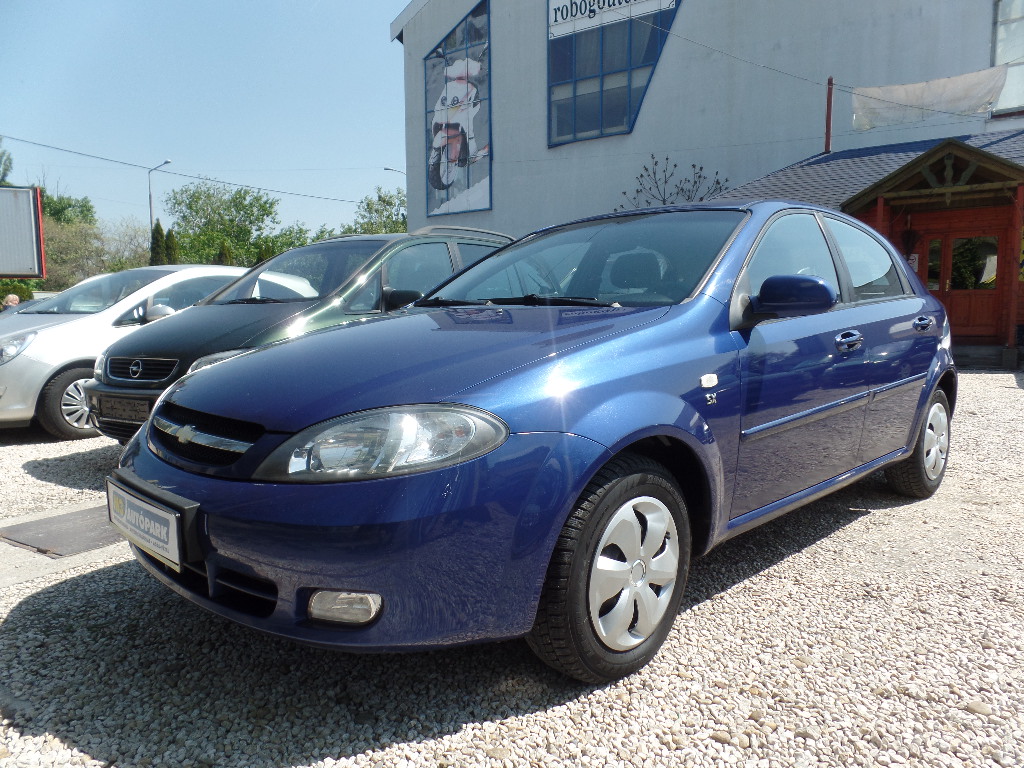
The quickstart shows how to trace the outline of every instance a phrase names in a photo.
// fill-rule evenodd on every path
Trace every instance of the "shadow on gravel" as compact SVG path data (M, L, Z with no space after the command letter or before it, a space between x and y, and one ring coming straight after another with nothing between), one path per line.
M25 472L37 480L73 489L92 490L101 490L104 486L104 479L116 466L122 447L111 440L110 445L55 457L28 461L23 466Z
M40 443L55 443L60 441L33 423L32 426L0 430L0 446L28 445Z
M62 456L27 461L23 466L24 471L37 480L76 490L98 490L103 488L103 480L116 466L122 448L114 441L102 437L102 446L97 448L95 440L82 441L79 450L74 450L80 441L62 441L54 437L38 426L34 425L29 427L0 430L0 449L10 446L52 445L63 444L67 450Z
M589 693L593 688L567 680L543 666L520 641L401 655L354 655L309 648L256 633L208 614L165 589L131 561L70 579L23 599L0 626L0 710L25 737L50 735L94 758L118 766L182 765L187 758L203 757L194 765L242 764L256 768L312 763L328 757L339 759L400 743L427 740L458 732L468 725L546 710ZM731 541L693 565L688 605L700 603L837 531L867 513L907 502L886 492L874 477ZM481 751L502 746L480 730L478 740Z
M888 488L882 472L877 472L835 493L725 542L692 564L682 611L701 603L775 565L793 554L803 550L871 512L905 506L917 500L895 494Z

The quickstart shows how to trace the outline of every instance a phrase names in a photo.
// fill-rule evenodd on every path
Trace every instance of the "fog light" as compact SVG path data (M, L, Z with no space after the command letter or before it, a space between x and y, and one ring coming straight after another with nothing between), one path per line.
M311 619L354 625L364 625L375 619L380 612L382 601L379 595L371 593L343 592L323 590L313 593L309 603L309 615Z

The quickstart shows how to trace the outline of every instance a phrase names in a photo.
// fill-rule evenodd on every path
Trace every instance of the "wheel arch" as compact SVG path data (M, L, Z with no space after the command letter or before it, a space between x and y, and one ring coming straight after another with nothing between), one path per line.
M67 371L77 368L88 368L91 372L94 368L96 357L83 360L77 360L64 363L52 369L41 383L35 399L35 412L37 415L42 403L42 399L46 391L47 386L55 377L59 376Z
M679 437L660 434L641 438L621 448L614 456L629 453L641 455L656 461L666 469L679 487L686 503L691 532L691 554L696 557L707 552L712 547L715 515L721 492L720 478L716 478L714 472L696 450Z
M937 387L943 391L949 404L951 414L955 412L958 387L958 379L956 373L951 369L945 372L937 383Z

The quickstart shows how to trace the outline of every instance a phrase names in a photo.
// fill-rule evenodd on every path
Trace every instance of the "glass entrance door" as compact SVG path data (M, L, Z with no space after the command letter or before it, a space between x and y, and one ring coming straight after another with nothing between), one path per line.
M943 302L949 314L954 338L976 339L981 343L990 338L994 339L998 335L1001 289L997 270L1000 239L997 235L987 233L947 232L936 234L926 234L924 239L928 250L926 283L929 291Z

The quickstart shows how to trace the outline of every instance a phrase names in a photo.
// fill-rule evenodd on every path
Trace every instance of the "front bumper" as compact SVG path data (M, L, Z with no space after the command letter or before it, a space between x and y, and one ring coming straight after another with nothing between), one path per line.
M84 385L93 424L100 433L110 438L124 442L132 437L145 421L164 388L139 388L111 386L93 378Z
M33 418L42 388L48 380L52 372L52 365L34 359L23 352L12 360L0 366L0 426L9 427L27 426Z
M504 445L483 457L448 469L389 479L318 485L256 483L194 475L164 463L137 438L127 447L115 479L151 500L169 492L197 504L185 533L187 555L180 574L137 548L136 557L149 572L176 592L220 615L255 629L315 645L363 651L408 650L523 636L531 628L550 555L562 525L590 476L609 458L604 447L585 438L557 433L513 434ZM307 614L308 601L316 589L375 593L382 597L383 608L376 622L353 628L310 621Z

